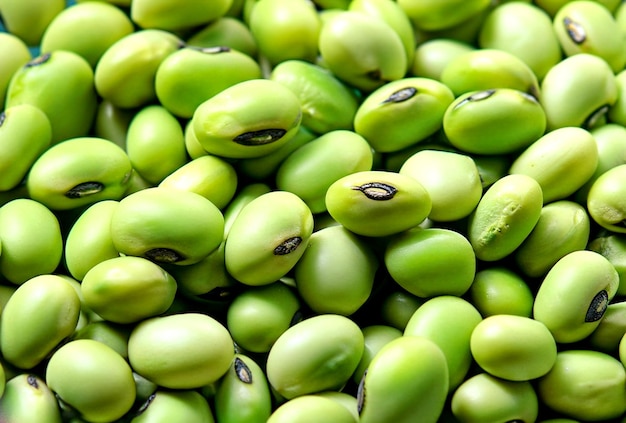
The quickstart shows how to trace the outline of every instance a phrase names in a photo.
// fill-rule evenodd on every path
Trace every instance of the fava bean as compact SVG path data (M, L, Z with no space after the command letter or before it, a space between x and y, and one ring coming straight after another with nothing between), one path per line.
M23 104L30 104L41 109L48 117L52 130L52 144L71 138L87 136L95 115L97 104L96 93L94 89L94 76L92 68L83 57L70 51L58 50L37 56L16 71L11 78L6 94L5 108Z
M427 31L441 30L452 27L463 22L473 16L486 9L489 5L488 0L473 0L469 1L451 0L440 1L432 0L427 1L405 0L400 0L398 4L405 12L416 28Z
M3 65L0 69L0 109L4 109L7 89L13 74L32 59L31 53L26 44L22 39L15 35L10 33L2 32L0 35L0 59Z
M160 187L141 190L125 197L121 200L111 216L111 238L116 249L123 254L148 258L158 263L171 263L182 265L197 263L218 248L223 238L224 220L222 213L214 204L200 195L192 192Z
M94 340L102 343L110 347L121 356L126 359L128 358L128 341L131 329L128 325L119 324L104 320L95 320L76 330L70 340L87 339Z
M346 317L332 314L322 314L305 319L286 330L275 342L268 353L266 367L266 374L271 387L286 400L327 390L338 390L346 384L357 367L364 350L364 340L362 332L355 322ZM339 406L346 412L345 407Z
M59 220L50 210L40 203L34 200L26 198L20 198L11 201L0 207L0 236L1 242L0 265L0 273L9 282L19 285L36 276L54 272L61 262L63 250L63 240Z
M376 273L379 267L379 262L371 247L351 231L347 230L344 226L337 225L317 230L311 235L307 248L294 267L294 275L297 292L307 306L319 314L336 314L348 316L356 312L369 298L373 289ZM350 268L346 268L346 263L350 263Z
M219 0L208 3L188 0L183 1L161 0L135 0L130 2L130 16L133 21L142 28L156 28L162 30L175 31L195 27L199 25L206 24L225 15L234 1L230 0Z
M287 402L278 407L272 414L267 421L267 423L316 423L325 418L337 423L356 423L357 421L351 413L342 405L328 398L318 395L302 395Z
M442 72L453 59L476 48L471 45L461 41L451 39L433 38L424 41L416 46L413 62L410 71L414 76L419 77L431 78L440 81Z
M587 340L589 344L594 350L613 355L619 352L620 343L626 332L626 321L624 311L626 308L626 301L610 303L607 307L605 313L598 326L590 335Z
M626 294L626 263L624 262L626 249L626 237L620 233L609 232L600 234L596 237L590 240L587 248L600 254L609 260L615 268L618 273L620 281L616 295L622 296Z
M592 219L601 226L613 232L622 233L626 233L626 227L624 227L624 212L626 208L621 195L622 185L618 183L626 172L626 164L615 167L607 171L598 177L591 186L587 198L587 209Z
M241 21L232 16L227 15L215 20L201 28L184 41L187 46L203 48L225 46L242 53L246 54L252 58L256 58L258 53L258 47L257 42L251 32L250 28ZM232 5L236 4L238 0L234 0Z
M448 371L445 357L440 348L429 339L417 336L403 336L386 343L373 358L359 386L359 421L364 423L386 421L436 423L443 409L448 389ZM420 360L414 359L421 356Z
M543 197L541 187L537 181L529 176L520 174L511 174L500 179L490 186L480 200L476 208L469 217L468 224L468 238L478 259L485 261L496 261L505 257L514 252L529 235L539 219L542 208Z
M361 328L364 338L364 351L358 366L352 376L353 381L358 384L364 375L372 360L380 350L380 349L391 341L400 337L403 335L402 331L394 327L385 325L372 325Z
M476 257L469 241L461 234L450 229L436 228L429 228L423 229L418 227L392 236L386 246L384 254L384 263L393 280L413 295L426 298L441 295L463 295L469 288L474 278L476 267ZM449 268L455 268L454 274L449 272Z
M133 329L128 340L128 356L130 364L135 371L149 380L164 388L179 389L195 389L217 381L227 372L234 358L234 348L233 341L228 331L220 322L205 314L187 312L142 320ZM163 342L173 337L177 342Z
M34 421L38 421L44 423L62 423L61 412L55 394L50 389L42 378L32 374L20 373L7 381L4 393L0 399L0 417L8 423L12 423Z
M136 415L129 421L132 423L148 423L156 421L172 421L180 419L190 423L214 423L215 421L212 411L206 399L199 392L192 390L157 390L142 406Z
M261 78L262 74L261 67L249 56L241 52L222 46L203 48L198 48L187 46L176 51L165 58L157 69L154 83L157 97L161 105L176 116L184 118L191 118L195 110L201 103L217 94L224 89L243 81Z
M394 152L418 143L426 139L441 129L444 115L447 108L454 100L454 95L448 87L438 81L426 78L405 78L387 83L368 95L359 106L354 117L354 130L367 139L371 146L378 152Z
M517 315L525 317L531 317L534 299L533 294L529 286L523 278L508 268L500 266L495 266L480 270L476 274L469 291L471 302L484 318L494 315L505 314Z
M364 91L372 91L386 83L403 77L407 69L407 58L402 41L398 35L389 25L379 18L355 11L343 11L336 14L323 24L319 36L319 51L322 59L330 71L348 84Z
M80 55L94 68L104 52L113 44L120 39L132 33L134 29L132 20L117 6L102 2L87 2L81 4L77 4L58 13L48 25L43 33L40 45L41 51L48 52L59 50L71 51Z
M63 340L73 333L78 322L80 307L80 300L75 290L61 276L53 275L40 275L32 278L25 282L12 294L2 312L2 318L0 322L0 350L7 361L22 369L30 369L34 367L47 357ZM28 337L22 336L28 332Z
M119 146L105 139L94 137L79 137L62 141L47 149L33 164L26 178L26 183L30 197L40 202L53 210L67 210L90 205L102 200L118 200L122 198L126 190L133 169L130 158Z
M607 306L616 293L619 283L619 277L613 265L603 256L592 251L580 250L568 254L555 263L544 278L535 297L533 312L534 319L543 323L547 326L557 342L562 343L570 343L579 341L590 335L598 326L606 310Z
M135 386L131 368L127 362L116 352L106 345L98 341L87 339L69 341L52 354L46 368L46 383L62 401L70 406L88 421L96 423L113 421L123 416L131 409L136 397Z
M475 423L487 421L517 421L525 423L530 423L536 421L539 411L539 405L538 396L530 382L526 381L515 382L501 379L486 373L478 373L464 381L454 393L451 399L451 409L454 417L462 423Z
M474 330L482 320L480 313L472 304L459 297L444 295L431 298L422 304L412 315L403 332L403 336L417 336L425 338L435 343L445 355L448 371L448 389L451 393L461 384L466 377L472 364L472 356L470 348L470 340Z
M626 383L626 372L622 363L614 357L598 351L573 349L559 352L555 363L550 372L538 380L537 387L537 393L541 401L551 409L571 418L578 420L594 421L607 420L621 416L626 409L626 400L623 395Z
M66 2L62 0L29 0L25 1L3 0L0 3L0 13L3 18L3 22L9 32L18 36L30 46L34 46L39 44L43 34L50 23L66 6Z
M226 324L228 329L237 345L247 351L254 353L267 353L279 337L293 324L297 323L298 313L300 306L300 301L293 289L282 282L278 281L271 284L254 288L240 293L232 302L228 308ZM250 325L251 320L255 322L254 326Z
M296 134L301 123L302 113L299 99L290 89L275 81L264 79L254 79L235 84L208 99L197 107L192 118L193 130L198 141L207 152L227 158L246 158L259 157L276 150Z

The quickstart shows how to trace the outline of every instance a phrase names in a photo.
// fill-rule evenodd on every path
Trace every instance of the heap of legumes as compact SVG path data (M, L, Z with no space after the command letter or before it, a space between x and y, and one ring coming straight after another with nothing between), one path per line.
M626 3L617 0L27 0L0 0L0 377L0 423L525 423L626 422Z

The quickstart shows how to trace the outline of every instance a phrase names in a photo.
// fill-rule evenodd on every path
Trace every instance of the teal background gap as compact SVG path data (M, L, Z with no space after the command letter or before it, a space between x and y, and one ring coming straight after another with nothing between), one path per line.
M30 46L29 49L33 58L38 56L40 52L39 47L40 46ZM7 32L2 21L0 15L0 32ZM66 7L68 7L76 3L76 0L67 0L66 3Z

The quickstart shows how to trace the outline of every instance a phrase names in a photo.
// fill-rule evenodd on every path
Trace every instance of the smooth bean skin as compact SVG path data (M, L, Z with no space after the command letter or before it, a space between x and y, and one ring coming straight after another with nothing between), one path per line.
M237 345L253 353L264 353L268 352L277 339L293 324L300 306L300 300L292 289L280 280L271 284L252 288L244 291L237 295L228 308L226 324L228 329ZM249 324L255 322L254 326Z
M585 249L589 240L590 232L590 218L584 207L572 201L562 200L547 204L542 208L539 220L529 235L514 253L514 259L522 273L531 277L540 277L545 275L560 258L573 251Z
M307 205L295 194L284 191L273 191L253 200L241 210L233 222L226 239L225 252L226 269L231 276L242 283L249 285L263 285L271 283L286 275L300 259L307 246L313 230L313 215Z
M469 215L479 203L483 191L480 176L475 161L468 155L454 152L425 149L409 156L399 169L399 173L416 179L427 191L432 204L428 218L437 221L452 221L461 219Z
M443 117L443 129L447 138L452 145L460 150L468 153L489 155L515 153L529 146L544 134L546 127L546 115L538 101L532 96L519 90L504 88L481 91L471 91L460 96L447 108Z
M185 45L202 48L225 46L248 55L252 58L256 58L258 53L258 45L248 26L240 20L232 16L227 15L215 20L201 28L185 40Z
M0 158L0 171L2 175L0 182L0 191L6 191L15 188L23 181L31 166L36 160L50 145L52 134L50 122L46 114L35 106L28 104L21 104L4 110L0 115L0 144L2 148L2 154Z
M606 233L603 233L590 240L587 248L600 254L607 258L613 265L618 273L620 282L616 295L622 296L626 294L626 262L624 262L626 249L626 240L625 236L619 233L610 232Z
M135 0L130 2L130 16L133 21L142 28L153 28L170 31L175 31L194 27L208 23L225 15L234 1L230 0L219 0L208 3L189 0L182 1L160 0Z
M607 113L607 116L610 122L613 123L619 124L623 126L626 121L626 104L625 97L623 93L626 88L626 70L624 70L615 74L615 80L617 87L617 99L614 104L612 104ZM624 15L626 21L626 12L622 15Z
M64 256L65 264L71 276L80 281L92 267L101 262L119 256L111 237L110 227L111 217L119 201L113 200L102 200L90 206L84 210L72 226L67 234L64 246Z
M302 125L315 133L320 135L333 130L351 130L353 126L353 120L358 108L357 98L352 89L336 77L327 69L319 65L301 60L285 60L272 68L270 79L278 82L288 87L297 95L301 102L303 115L302 120Z
M142 321L133 328L128 343L129 362L133 370L161 387L173 389L195 389L215 382L227 372L234 357L233 341L227 329L219 322L208 315L192 312L185 312L177 314L150 318ZM173 337L177 342L163 342ZM169 357L165 362L162 357Z
M227 236L236 218L244 207L254 199L264 194L269 193L273 189L268 185L261 182L252 183L246 184L239 189L235 196L227 206L224 211L225 226L224 231L225 238Z
M533 2L546 11L550 16L554 17L561 7L562 7L568 3L572 2L572 0L536 0ZM609 10L613 13L619 8L620 1L616 0L595 0L599 3L605 6Z
M467 301L459 297L444 295L432 298L423 303L410 318L403 332L403 336L421 336L435 343L445 355L448 371L448 388L450 393L460 385L466 377L472 363L472 355L470 349L470 338L477 325L482 321L482 317L476 308Z
M426 40L416 46L414 57L409 73L416 77L422 77L434 79L440 81L442 72L450 61L463 54L474 50L475 47L467 43L458 40L434 38Z
M417 29L428 31L434 31L449 28L461 23L466 20L484 10L489 6L489 2L485 0L462 1L458 0L434 1L399 0L398 4L405 12Z
M26 181L29 195L32 199L40 202L53 210L68 210L90 205L100 200L117 200L121 199L127 188L132 170L131 160L125 151L115 144L105 139L94 137L79 137L66 140L54 145L41 154L32 166L27 176Z
M86 2L88 3L77 4L62 11L50 22L42 36L40 45L41 51L48 52L58 50L65 50L74 52L85 58L90 65L94 67L104 52L114 43L120 39L132 33L134 29L132 20L118 7L111 4L100 2Z
M166 390L158 389L143 405L142 411L130 420L131 423L154 423L179 420L191 423L214 423L215 419L209 404L205 398L198 392L194 390Z
M587 198L587 209L594 222L607 229L613 232L620 233L626 233L626 228L623 223L626 206L623 201L621 193L623 188L621 182L626 174L626 163L613 168L600 175L591 186Z
M477 272L469 291L469 298L471 302L484 318L494 315L505 314L516 315L526 317L531 317L534 299L533 294L529 286L520 275L505 267L496 266L483 269Z
M309 62L314 62L318 54L318 41L322 25L321 21L314 6L303 0L264 0L257 3L251 11L248 24L251 32L257 43L259 53L268 60L270 64L275 65L286 60L297 59Z
M591 347L591 349L612 355L619 354L620 345L626 331L626 321L625 317L626 302L615 302L608 305L604 315L597 328L591 334L586 341Z
M615 123L608 123L589 130L595 140L598 151L598 162L594 173L584 185L576 191L574 199L581 204L585 205L589 190L598 177L607 171L619 165L626 164L626 127Z
M61 412L55 395L46 384L42 378L36 375L25 373L20 373L7 380L4 394L0 398L0 417L7 423L11 423L35 421L43 423L62 423Z
M266 365L266 375L272 388L283 397L289 400L300 396L328 390L338 390L345 385L358 365L364 350L364 338L359 326L347 317L333 314L322 314L308 318L290 327L277 339L268 353Z
M209 200L220 209L224 208L234 196L236 192L238 179L237 174L233 165L219 157L210 155L206 155L188 162L171 173L162 180L159 186L163 187L190 191L201 195Z
M608 420L621 416L626 409L626 400L623 394L626 384L626 372L621 362L617 359L607 354L591 350L578 350L561 351L557 355L557 359L551 371L537 381L537 393L541 401L549 408L563 415L577 420L590 421Z
M81 290L86 305L105 320L116 323L134 323L144 319L158 315L164 312L172 305L176 291L176 282L173 277L158 265L144 258L128 256L109 259L97 264L86 273L81 284Z
M338 180L331 185L326 192L325 201L327 211L335 220L351 231L359 235L371 237L380 237L395 234L419 225L431 213L432 203L427 190L415 179L399 173L384 171L364 171L354 173Z
M317 230L311 236L306 250L294 267L294 276L297 290L299 295L312 310L319 314L326 313L349 316L358 310L367 301L372 291L379 263L371 247L356 235L342 226L336 225Z
M155 77L155 88L157 97L161 105L176 116L184 118L191 118L196 108L203 102L226 88L243 81L261 78L262 72L259 64L246 54L226 47L220 46L204 48L198 48L187 46L176 51L165 58L157 69Z
M570 343L579 341L590 335L598 326L606 310L607 305L615 295L619 284L619 277L614 267L605 257L598 253L586 250L579 250L566 255L557 262L545 276L536 295L533 310L533 317L547 326L557 342L562 343Z
M569 197L585 184L594 174L598 161L598 148L594 137L589 131L576 127L565 127L556 129L548 132L527 148L513 161L509 170L511 174L527 175L536 180L542 188L544 204ZM575 174L570 173L572 168L578 169Z
M345 407L353 416L357 422L359 417L358 412L358 402L357 398L353 395L349 393L337 391L327 391L323 392L317 393L315 395L327 398L332 400Z
M566 56L570 56L581 53L587 53L603 58L615 73L622 71L626 62L626 51L623 46L624 37L615 37L615 33L620 33L620 27L613 15L605 6L595 1L577 1L568 3L559 9L554 18L554 31Z
M348 84L365 92L370 92L388 82L402 78L407 70L407 58L402 41L396 32L386 23L379 18L355 11L341 11L324 23L319 34L319 50L322 59L330 71Z
M518 174L511 174L500 179L488 188L475 209L469 217L468 224L468 238L478 259L485 261L497 261L513 253L529 235L539 219L541 213L543 197L541 187L537 181L529 176Z
M129 125L137 110L133 109L122 109L113 105L109 100L101 100L98 104L93 125L93 136L110 140L124 149L126 148L126 140Z
M386 0L357 0L350 3L347 10L352 11L356 11L380 18L385 22L397 33L401 40L404 47L407 59L407 65L409 68L413 61L416 45L415 33L409 18L397 2Z
M336 423L356 423L357 419L342 405L331 399L314 394L303 395L286 402L276 408L267 421L267 423L316 423L322 420L327 420Z
M219 209L207 199L196 193L160 187L141 190L125 197L121 200L111 216L111 238L116 249L122 254L148 258L158 263L185 265L199 262L219 247L223 239L224 219Z
M354 130L367 139L371 146L378 152L389 152L398 151L422 141L441 129L445 111L454 100L454 95L448 87L434 79L413 77L414 78L404 78L387 83L368 95L358 108L354 117Z
M564 59L549 69L541 83L541 102L547 117L547 127L548 131L564 127L593 127L598 121L617 100L618 89L615 75L606 61L599 57L586 53L580 53Z
M262 368L251 358L237 353L229 370L220 381L215 396L215 417L219 422L228 423L265 423L268 419L272 412L272 400L269 385Z
M418 227L392 236L385 248L384 257L385 266L395 282L412 294L423 298L427 298L439 295L463 295L469 288L474 278L476 267L476 257L468 240L462 235L452 230L441 228L432 228L422 229ZM455 271L452 275L448 269L455 267Z
M136 113L130 122L128 129L126 141L126 151L134 170L140 174L145 180L152 184L157 185L166 177L187 163L187 159L183 129L176 117L162 105L150 105L143 108Z
M398 289L393 291L384 298L381 305L381 317L385 323L399 330L404 331L408 322L417 309L427 300L413 295L402 289Z
M524 61L533 71L540 82L548 70L562 59L562 53L558 38L554 32L552 19L548 13L531 2L521 2L517 1L504 3L491 10L485 18L479 33L478 44L482 49L498 49L509 52ZM537 39L541 39L541 48L537 48L536 43Z
M495 88L511 88L529 94L535 98L539 98L540 89L538 79L532 70L526 63L516 56L503 50L491 49L476 49L461 55L450 61L441 74L441 82L448 86L457 97L467 92L487 90Z
M7 0L2 0L0 3L0 14L2 14L4 25L9 32L17 36L30 46L36 46L41 42L42 36L50 22L66 8L66 2L62 0L29 0L25 1ZM38 13L33 13L34 9Z
M391 341L400 337L403 335L402 331L392 326L382 325L377 324L368 326L362 328L362 332L364 337L364 351L358 366L352 376L352 380L358 384L361 380L373 358L380 350L380 349Z
M479 373L464 381L457 389L452 396L451 409L454 416L460 423L476 423L488 421L501 421L505 422L514 421L529 423L536 421L539 407L538 397L531 383L527 381L518 382L505 380L495 377L487 373Z
M88 421L96 423L113 421L121 417L130 410L136 397L134 381L131 368L125 360L114 350L102 343L94 340L85 339L71 341L56 350L50 359L46 368L46 383L61 399Z
M226 158L246 158L259 157L276 150L283 145L297 133L302 119L302 111L299 99L290 89L275 81L264 79L254 79L235 84L210 98L197 107L192 119L193 130L198 141L207 152Z
M300 147L315 139L318 135L313 132L306 127L301 125L295 135L283 145L276 150L270 153L260 157L239 160L234 165L238 171L255 181L266 181L270 180L274 177L277 170L282 163L289 155Z
M557 352L557 344L548 328L542 323L529 317L506 315L489 316L478 323L471 334L470 345L472 357L481 368L493 376L512 381L528 381L539 378L549 372L556 360Z
M448 389L448 370L445 356L439 347L427 338L416 336L403 336L386 343L372 359L359 387L359 407L360 421L365 423L387 421L436 423L443 409ZM421 356L420 360L414 359Z
M50 274L37 276L32 278L20 285L10 298L2 312L2 318L0 322L0 349L5 359L10 363L22 369L32 369L54 350L61 341L73 333L79 318L80 306L80 300L75 290L60 276Z
M88 62L81 56L72 52L60 50L43 54L33 59L15 72L10 80L6 95L5 104L6 108L22 104L30 104L39 108L46 114L50 122L52 130L52 144L68 139L87 135L94 119L97 105L97 100L94 88L94 73Z
M3 64L0 70L0 110L4 109L6 93L12 76L16 71L32 59L31 53L26 44L21 38L13 34L2 32L0 35L0 60Z
M2 250L0 256L0 273L5 279L14 284L19 285L31 278L40 275L54 272L61 261L63 250L63 240L59 220L48 208L34 200L23 198L18 198L7 203L0 207L0 238L2 242Z
M275 177L276 185L278 189L291 192L299 196L306 203L313 213L326 212L325 195L330 185L341 178L356 172L372 170L373 162L373 153L367 141L360 135L355 132L346 130L336 130L324 134L300 147L285 159L278 168Z
M132 33L120 39L113 44L103 53L94 70L94 82L96 90L99 96L120 108L133 108L143 106L157 99L154 80L157 69L163 60L182 46L182 40L173 33L157 29L144 29Z
M131 327L126 325L113 323L105 320L96 320L89 323L74 332L71 337L70 340L89 339L103 343L111 348L121 356L126 359L128 358L128 340L130 335Z

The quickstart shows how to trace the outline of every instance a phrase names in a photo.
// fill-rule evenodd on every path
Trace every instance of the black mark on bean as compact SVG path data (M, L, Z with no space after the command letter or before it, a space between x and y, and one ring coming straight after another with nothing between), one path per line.
M183 260L185 258L180 254L172 249L166 248L155 248L147 251L144 254L145 257L154 262L161 263L175 263Z
M24 67L27 68L38 66L47 62L51 57L51 53L49 52L41 55L33 59L25 64Z
M585 317L585 322L595 322L601 319L605 312L608 305L609 299L608 294L606 290L600 290L592 300Z
M390 103L398 103L403 102L413 97L417 94L418 90L413 87L407 87L396 91L393 93L386 99L381 104Z
M294 251L298 248L302 241L302 237L291 237L281 243L281 244L274 248L273 253L275 255L286 255Z
M568 17L563 18L563 24L568 35L573 42L577 44L582 44L586 39L586 33L584 27L579 23L574 21Z
M247 132L239 135L234 138L233 141L239 144L246 146L252 146L263 145L271 143L277 141L285 135L287 131L284 129L263 129L263 130Z
M367 374L367 369L366 369L361 379L357 389L357 410L358 414L360 414L363 408L365 401L365 378Z
M395 187L384 183L376 182L371 182L358 186L352 187L353 190L357 190L362 192L367 198L378 201L384 201L392 199L398 191Z
M252 373L249 367L237 356L234 361L234 369L238 379L244 383L249 384L253 383Z
M66 197L72 199L77 199L85 197L91 195L96 194L104 190L105 186L101 182L90 181L88 182L81 183L68 190L65 194Z
M494 89L490 89L488 90L480 91L467 97L458 103L454 108L455 109L456 109L470 102L474 102L483 100L488 98L495 94L496 90Z

